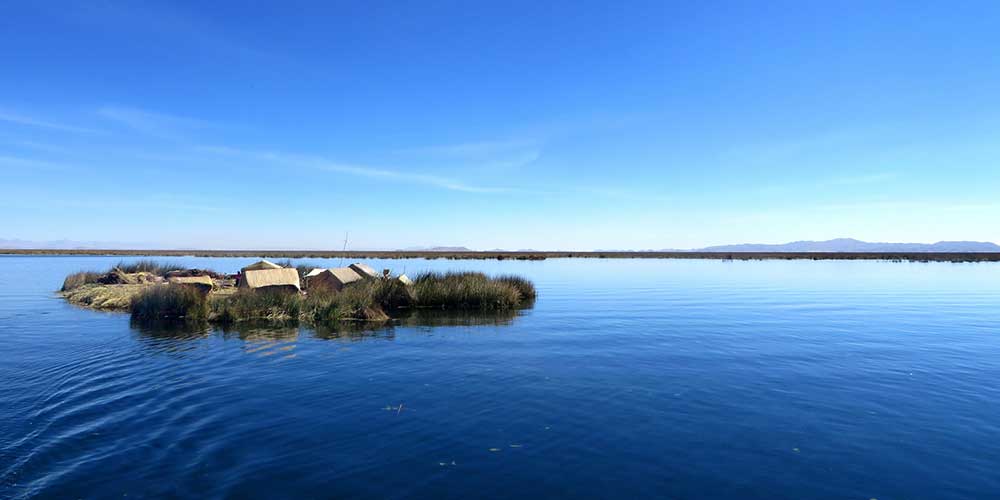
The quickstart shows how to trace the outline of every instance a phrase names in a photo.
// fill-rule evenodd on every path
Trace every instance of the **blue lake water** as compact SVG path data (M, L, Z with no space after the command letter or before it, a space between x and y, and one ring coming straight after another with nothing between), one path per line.
M427 269L466 269L523 274L536 282L540 296L533 308L510 318L399 325L369 332L317 331L304 327L193 328L168 330L132 326L126 314L102 313L71 307L53 293L70 271L108 268L118 257L31 257L0 257L0 498L154 497L243 498L339 497L386 498L572 497L949 499L1000 496L1000 265L850 261L550 260L541 262L417 260L368 261L376 267L411 273ZM251 259L174 258L166 260L232 272Z

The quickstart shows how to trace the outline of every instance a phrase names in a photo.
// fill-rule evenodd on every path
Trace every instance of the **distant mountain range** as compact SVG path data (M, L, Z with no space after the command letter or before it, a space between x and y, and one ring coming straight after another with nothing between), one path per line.
M789 252L866 253L897 252L924 253L963 253L986 252L1000 252L1000 245L989 242L961 241L943 241L931 244L917 243L885 243L867 242L849 238L841 238L824 241L799 241L781 244L743 244L712 246L690 251L711 252Z

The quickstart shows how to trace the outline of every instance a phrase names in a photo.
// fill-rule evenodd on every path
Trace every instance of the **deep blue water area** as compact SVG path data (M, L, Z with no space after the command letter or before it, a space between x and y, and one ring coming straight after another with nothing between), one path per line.
M66 274L83 269L106 270L119 257L0 256L0 498L163 498L410 498L866 498L889 499L1000 498L1000 265L858 261L576 260L516 261L370 260L374 268L408 272L449 269L521 274L536 282L539 297L532 308L507 317L457 317L425 322L406 321L370 331L279 325L156 327L131 324L127 314L97 312L69 305L55 293ZM251 259L164 258L185 265L234 272ZM301 260L331 266L339 261Z

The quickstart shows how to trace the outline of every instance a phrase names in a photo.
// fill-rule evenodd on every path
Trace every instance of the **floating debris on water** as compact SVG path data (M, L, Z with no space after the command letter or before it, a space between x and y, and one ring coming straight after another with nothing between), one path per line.
M489 451L492 452L498 452L502 450L499 448L490 448Z

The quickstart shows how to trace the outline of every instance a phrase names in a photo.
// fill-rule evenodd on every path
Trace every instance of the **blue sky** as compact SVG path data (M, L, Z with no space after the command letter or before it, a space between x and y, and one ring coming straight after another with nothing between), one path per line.
M419 2L284 2L267 7L234 2L149 3L107 2L10 2L0 8L0 223L0 238L129 242L172 248L339 248L349 231L351 248L398 248L429 245L463 245L479 249L691 248L715 244L851 237L875 241L1000 240L1000 76L997 2Z

